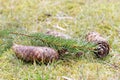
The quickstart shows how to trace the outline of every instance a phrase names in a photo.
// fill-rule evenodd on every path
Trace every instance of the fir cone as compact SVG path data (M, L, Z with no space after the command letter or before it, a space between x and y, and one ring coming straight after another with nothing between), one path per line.
M51 35L56 37L60 37L66 39L71 39L71 37L70 36L60 32L54 31L50 31L50 30L46 32L47 35Z
M91 32L86 35L86 40L89 42L93 42L97 44L99 46L95 49L94 53L95 53L97 57L102 58L108 55L109 53L109 45L106 39L102 37L99 33L95 32Z
M50 62L54 60L57 60L59 56L58 55L57 51L54 50L54 49L47 47L40 47L30 46L26 46L14 44L12 48L18 58L22 59L26 61L30 61L33 62L34 60L44 62Z

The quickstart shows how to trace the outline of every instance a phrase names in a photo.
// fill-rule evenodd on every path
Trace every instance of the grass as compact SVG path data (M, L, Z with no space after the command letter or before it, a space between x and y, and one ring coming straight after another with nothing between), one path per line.
M63 76L77 80L119 80L120 78L120 48L119 50L120 44L120 14L120 4L119 0L58 0L5 0L0 0L0 29L8 28L12 28L16 27L17 29L21 31L34 32L44 32L49 29L54 30L65 33L70 35L74 38L82 38L84 39L85 34L86 34L91 31L96 31L102 34L109 41L111 48L109 56L104 59L98 59L92 56L91 56L88 52L86 57L82 57L78 58L72 56L68 57L65 57L64 60L59 60L50 64L45 65L45 64L40 65L35 63L31 64L32 63L26 63L21 60L17 59L13 51L10 49L4 52L0 57L0 80L64 80Z

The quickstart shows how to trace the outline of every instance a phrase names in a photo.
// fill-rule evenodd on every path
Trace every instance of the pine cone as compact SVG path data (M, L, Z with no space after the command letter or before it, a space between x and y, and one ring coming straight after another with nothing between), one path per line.
M109 45L106 39L103 38L99 33L95 32L91 32L86 35L86 40L89 42L93 42L97 44L98 46L95 50L95 52L93 53L95 53L97 57L102 58L108 55L109 53Z
M34 60L44 62L50 62L54 60L57 60L59 56L58 55L57 51L54 50L54 49L47 47L40 47L30 46L26 46L14 44L12 48L18 58L22 59L26 61L30 61L33 62Z
M70 36L60 32L54 31L47 31L46 33L47 35L51 35L56 37L60 37L66 39L71 39L71 37Z

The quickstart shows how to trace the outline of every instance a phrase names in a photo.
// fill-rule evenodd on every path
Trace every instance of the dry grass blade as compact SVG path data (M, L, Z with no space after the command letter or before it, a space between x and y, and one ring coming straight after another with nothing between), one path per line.
M65 80L74 80L74 79L64 76L61 77Z

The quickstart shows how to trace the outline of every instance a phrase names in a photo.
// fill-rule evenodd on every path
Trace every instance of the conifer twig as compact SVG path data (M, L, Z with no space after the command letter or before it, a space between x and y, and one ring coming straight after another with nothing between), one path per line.
M44 46L48 46L46 45L51 46L56 46L52 48L54 48L58 50L58 51L62 49L67 49L67 51L72 52L73 54L73 52L77 53L82 50L85 51L92 51L93 52L94 51L94 47L91 47L92 46L94 45L92 45L89 47L85 47L88 45L90 45L89 43L85 44L83 44L85 42L79 42L81 43L82 43L80 46L80 44L79 45L77 41L71 39L67 39L59 38L49 35L47 35L39 33L35 33L31 35L20 33L15 32L11 32L11 34L13 34L25 36L32 38L34 39L30 41L34 42L33 43L33 45L41 46L38 44L42 44L39 42L37 43L36 39L42 41L44 45ZM47 45L45 44L46 42L47 44ZM35 37L35 42L34 40ZM49 40L52 39L54 40Z

